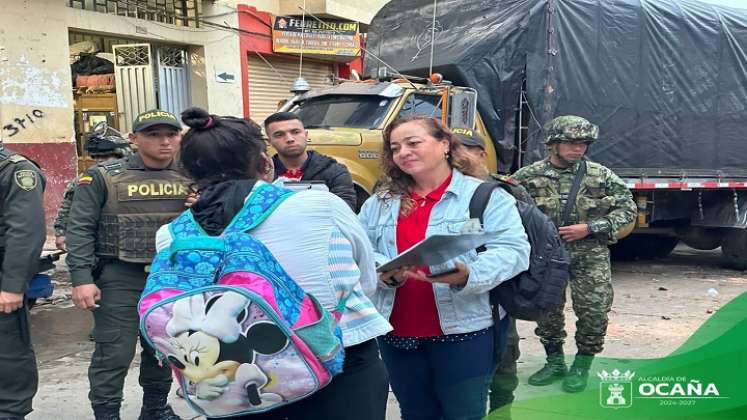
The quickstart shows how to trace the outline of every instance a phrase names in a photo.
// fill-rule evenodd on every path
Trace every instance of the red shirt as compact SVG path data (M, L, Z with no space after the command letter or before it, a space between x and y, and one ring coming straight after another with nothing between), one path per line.
M432 284L427 282L409 278L404 284L396 290L395 298L392 312L389 320L393 327L393 335L405 337L430 337L443 335L441 328ZM451 175L437 188L423 197L413 192L410 196L414 202L414 207L410 214L399 217L396 228L396 236L397 252L400 253L424 239L432 208L442 197L451 181L452 176ZM421 272L429 273L428 266L418 267Z
M293 169L288 169L284 172L282 173L277 177L283 177L281 178L300 180L303 176L303 170L301 169L291 170Z

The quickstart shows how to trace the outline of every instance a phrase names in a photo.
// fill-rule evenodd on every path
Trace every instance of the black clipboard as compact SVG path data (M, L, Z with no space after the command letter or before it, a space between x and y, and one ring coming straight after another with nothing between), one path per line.
M497 237L497 232L476 232L478 233L456 234L439 234L433 235L421 241L398 255L391 260L376 268L378 272L384 272L405 266L433 266L443 264L451 260L472 250L484 245L489 241Z

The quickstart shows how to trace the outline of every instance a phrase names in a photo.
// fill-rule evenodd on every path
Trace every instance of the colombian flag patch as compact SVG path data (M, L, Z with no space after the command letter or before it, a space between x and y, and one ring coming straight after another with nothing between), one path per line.
M93 180L94 179L90 176L83 176L79 179L78 184L78 186L82 186L91 184Z

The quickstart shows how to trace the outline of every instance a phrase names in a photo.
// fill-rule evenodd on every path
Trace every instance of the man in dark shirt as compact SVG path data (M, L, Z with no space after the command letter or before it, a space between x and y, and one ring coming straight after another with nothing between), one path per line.
M347 168L333 159L317 152L307 149L308 132L297 115L289 112L278 112L265 119L264 124L270 143L277 152L273 157L276 178L283 180L296 181L323 181L330 191L344 200L352 209L356 210L356 195L351 176Z

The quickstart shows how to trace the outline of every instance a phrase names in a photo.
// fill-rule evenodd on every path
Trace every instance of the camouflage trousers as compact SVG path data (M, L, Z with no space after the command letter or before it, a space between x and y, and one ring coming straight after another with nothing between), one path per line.
M586 240L567 244L571 257L569 281L573 310L577 317L575 340L579 353L593 355L602 351L608 323L608 316L613 300L613 290L611 280L611 270L608 246L597 243L590 243ZM545 347L562 345L566 337L563 306L551 312L548 317L538 323L535 333Z

